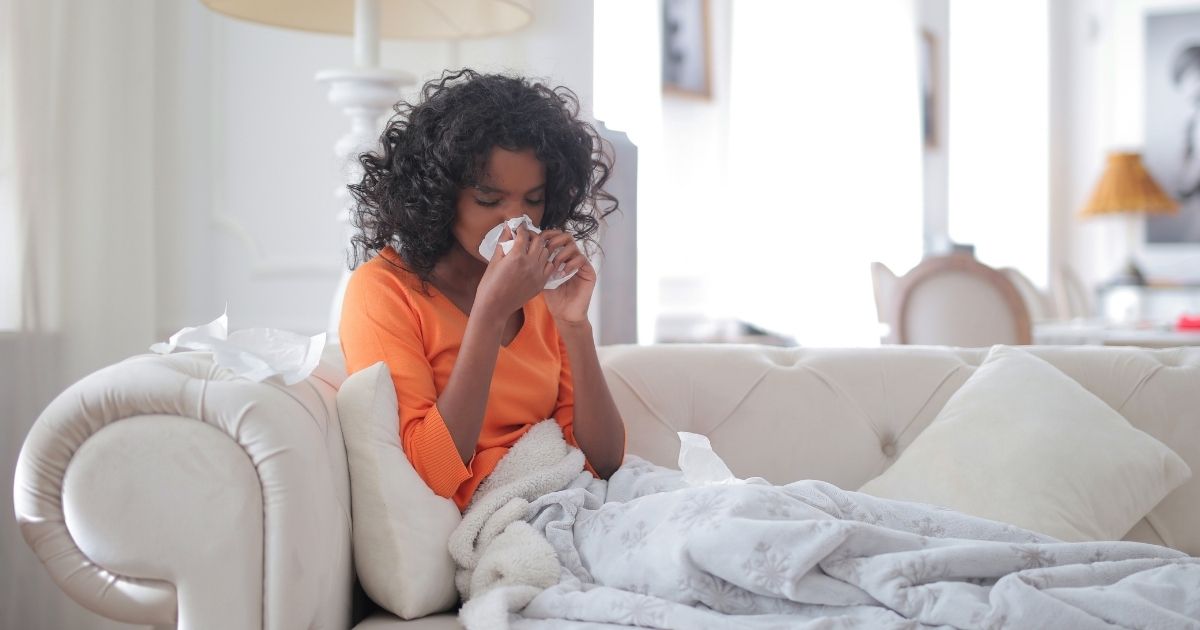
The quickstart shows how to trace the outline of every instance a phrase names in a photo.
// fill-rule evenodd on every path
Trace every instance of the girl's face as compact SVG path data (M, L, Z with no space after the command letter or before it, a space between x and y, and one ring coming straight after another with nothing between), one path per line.
M536 226L540 227L545 207L545 167L535 156L532 148L514 152L494 146L488 157L483 176L477 185L464 188L459 192L452 231L463 248L473 257L486 264L487 260L479 254L478 247L487 233L501 222L527 214Z

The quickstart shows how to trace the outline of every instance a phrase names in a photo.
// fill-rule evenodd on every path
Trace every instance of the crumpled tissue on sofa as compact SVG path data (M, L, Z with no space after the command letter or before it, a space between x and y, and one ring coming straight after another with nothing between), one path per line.
M309 337L285 330L270 328L249 328L228 333L227 305L221 317L201 326L185 327L170 337L167 343L153 343L148 349L159 354L168 354L178 348L213 351L215 363L231 370L237 375L258 383L278 374L288 386L306 379L318 365L326 342L326 332Z

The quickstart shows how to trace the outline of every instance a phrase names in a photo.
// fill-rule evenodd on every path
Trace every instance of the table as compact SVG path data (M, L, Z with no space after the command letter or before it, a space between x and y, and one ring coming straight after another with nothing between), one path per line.
M1200 314L1200 284L1190 283L1171 283L1154 282L1143 285L1117 284L1102 285L1096 288L1097 308L1095 315L1113 322L1171 322L1177 320L1181 313Z
M1178 331L1166 325L1154 326L1141 326L1116 324L1095 320L1072 320L1068 321L1035 322L1033 328L1034 343L1040 345L1085 345L1136 346L1156 348L1184 346L1200 346L1200 331Z

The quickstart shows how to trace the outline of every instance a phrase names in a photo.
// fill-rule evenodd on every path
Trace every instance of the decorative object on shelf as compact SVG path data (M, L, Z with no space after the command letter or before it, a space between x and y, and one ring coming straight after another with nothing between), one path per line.
M1200 283L1181 283L1152 280L1143 285L1104 285L1097 287L1096 294L1100 308L1098 313L1106 323L1167 330L1173 330L1177 319L1180 315L1200 311Z
M921 108L921 127L925 149L936 149L939 145L937 130L939 103L939 97L937 89L939 79L938 56L938 45L936 36L930 30L922 29L920 35L920 52L919 65Z
M791 347L799 345L794 337L760 327L733 317L721 317L715 318L700 314L668 314L659 314L656 322L654 343L723 343L768 345L784 347Z
M950 249L948 253L953 254L962 254L974 257L975 255L975 245L972 243L966 243L950 242Z
M664 93L707 99L712 98L709 11L709 0L664 0L662 7L662 84Z
M1139 152L1115 151L1108 156L1107 165L1089 200L1080 212L1080 216L1086 218L1114 214L1122 215L1127 231L1127 246L1132 248L1136 237L1136 214L1169 214L1178 212L1179 204L1164 191L1144 167ZM1115 284L1145 284L1145 278L1135 262L1131 250L1124 271L1110 281Z
M354 35L354 68L326 70L317 73L316 80L329 85L329 99L351 118L351 130L336 142L334 149L348 182L360 181L363 171L354 156L376 146L381 129L380 120L399 99L401 88L417 81L412 74L379 67L381 38L432 40L452 40L484 37L516 31L532 21L532 0L318 0L201 0L212 10L240 19L297 30ZM337 340L343 294L351 271L345 268L333 298L327 332L332 342ZM354 232L349 217L353 202L345 186L339 186L334 193L340 208L336 218L343 226L347 247Z

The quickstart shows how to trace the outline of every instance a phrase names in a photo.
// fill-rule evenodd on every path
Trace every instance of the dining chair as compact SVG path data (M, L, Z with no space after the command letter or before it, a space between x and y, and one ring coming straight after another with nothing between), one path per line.
M890 302L894 295L898 277L888 266L881 262L873 261L871 265L872 283L878 321L880 325L880 342L886 344L891 336L889 319L891 308Z
M1053 287L1055 300L1060 316L1065 319L1085 319L1093 316L1093 306L1086 285L1072 266L1066 263L1061 263L1057 268L1057 281Z
M1048 292L1042 290L1027 276L1019 270L1013 267L1007 267L999 269L1013 284L1021 295L1029 312L1030 317L1033 322L1060 320L1053 300Z
M893 295L898 278L894 272L882 262L875 261L871 263L871 274L878 321L886 324L890 308L890 300Z
M940 345L964 347L987 347L995 344L1028 345L1032 343L1032 322L1029 310L1020 292L1006 274L981 263L969 254L953 253L948 255L928 257L897 280L887 316L891 331L887 343L922 345Z

